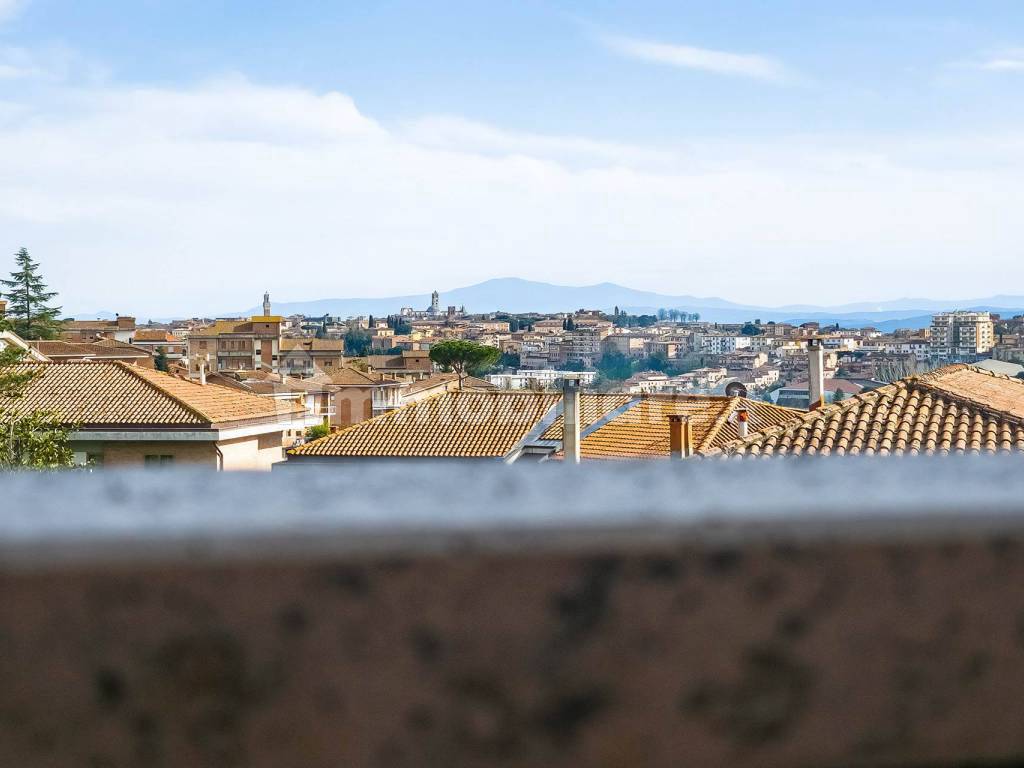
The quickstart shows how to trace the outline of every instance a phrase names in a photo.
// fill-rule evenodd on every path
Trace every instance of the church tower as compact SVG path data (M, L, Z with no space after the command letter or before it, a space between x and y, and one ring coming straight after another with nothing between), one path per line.
M431 302L430 313L436 316L439 312L439 294L436 290L432 292L431 298Z
M271 306L269 292L265 292L263 299L263 315L268 317L271 313Z

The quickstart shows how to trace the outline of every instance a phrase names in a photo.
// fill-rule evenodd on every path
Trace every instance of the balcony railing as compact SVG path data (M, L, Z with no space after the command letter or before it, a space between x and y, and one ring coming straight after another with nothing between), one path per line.
M1024 482L1019 457L780 461L516 466L406 463L311 472L290 468L263 476L181 472L5 475L0 548L0 764L16 766L548 766L1010 766L1024 754Z

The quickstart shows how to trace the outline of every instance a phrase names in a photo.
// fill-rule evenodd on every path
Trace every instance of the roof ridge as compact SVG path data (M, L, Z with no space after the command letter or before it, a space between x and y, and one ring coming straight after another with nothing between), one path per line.
M995 409L990 405L974 399L968 396L954 393L929 382L916 381L915 386L932 394L940 396L944 399L960 405L966 405L978 410L990 417L1016 424L1024 425L1024 417L1020 417L1013 414ZM1012 377L1002 377L1012 381L1021 381ZM971 365L966 369L974 369ZM988 373L982 369L978 371ZM1024 387L1024 381L1021 386Z
M137 366L127 364L122 361L114 361L110 364L119 367L146 384L150 388L158 392L196 417L207 423L214 423L213 418L195 407L185 402L174 394L163 388L155 381L148 378L148 374L143 374ZM155 370L151 373L164 375L172 379L176 377ZM183 378L178 380L191 384L195 383ZM203 386L196 383L195 386ZM220 386L214 384L208 386Z
M731 397L720 415L716 418L704 439L696 449L698 451L703 451L708 445L712 443L731 416L735 412L739 397Z
M902 379L873 390L863 391L856 394L837 403L830 403L816 409L807 412L794 411L794 416L791 422L773 425L767 428L750 433L747 437L738 438L720 446L710 453L718 451L726 452L735 446L753 444L760 440L770 436L784 435L791 430L800 428L826 414L837 413L853 408L856 404L878 399L881 393L891 387L895 391L901 386L909 388L907 379ZM772 404L777 408L783 407Z

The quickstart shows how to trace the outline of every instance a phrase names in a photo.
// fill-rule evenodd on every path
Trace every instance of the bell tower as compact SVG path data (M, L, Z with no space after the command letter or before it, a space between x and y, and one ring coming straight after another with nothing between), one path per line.
M270 299L269 292L265 292L263 298L263 316L269 316L271 313L271 304Z

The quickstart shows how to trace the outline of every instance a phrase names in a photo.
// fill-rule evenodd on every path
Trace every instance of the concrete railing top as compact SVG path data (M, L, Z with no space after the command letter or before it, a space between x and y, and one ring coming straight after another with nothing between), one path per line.
M1016 456L941 459L842 459L524 467L467 463L352 465L257 475L180 472L3 475L0 490L0 763L27 768L86 764L111 768L271 768L297 766L528 768L556 765L663 768L1017 765L1024 745L1024 479Z
M1024 524L1024 466L1016 456L994 457L804 459L755 462L589 463L579 467L415 462L300 468L270 475L181 470L5 475L0 518L0 565L27 567L94 560L242 557L268 558L367 552L439 552L477 548L496 551L527 548L540 550L630 546L632 542L648 543L669 531L696 538L724 540L760 536L842 536L922 535Z

